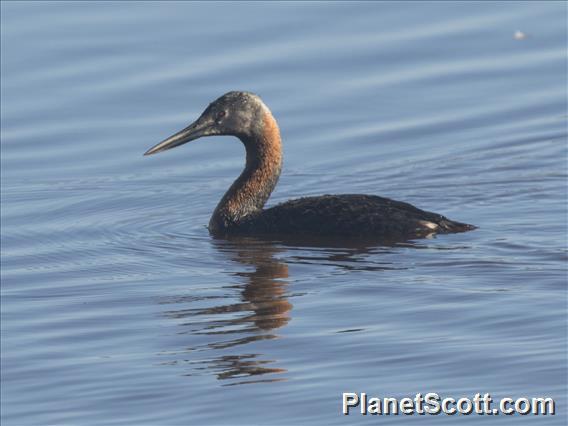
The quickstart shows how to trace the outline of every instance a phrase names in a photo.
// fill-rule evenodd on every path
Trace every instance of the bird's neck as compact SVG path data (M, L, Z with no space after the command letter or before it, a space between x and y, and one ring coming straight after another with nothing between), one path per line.
M280 133L276 121L267 107L262 113L256 130L248 134L239 137L246 149L246 164L244 170L227 191L214 211L209 224L209 229L213 232L220 233L231 228L237 227L243 220L260 212L276 186L282 168L282 153Z

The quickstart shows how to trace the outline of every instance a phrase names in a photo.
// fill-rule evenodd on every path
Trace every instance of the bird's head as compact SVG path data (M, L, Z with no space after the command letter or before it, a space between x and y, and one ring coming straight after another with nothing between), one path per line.
M265 115L271 113L259 97L253 93L236 91L232 91L225 94L210 104L197 120L182 130L149 149L144 155L149 155L164 151L202 137L220 135L228 135L237 136L244 141L264 132L263 126L266 121Z

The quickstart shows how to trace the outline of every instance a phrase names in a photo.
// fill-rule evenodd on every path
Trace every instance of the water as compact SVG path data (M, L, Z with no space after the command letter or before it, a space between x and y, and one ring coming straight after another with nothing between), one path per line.
M566 352L566 165L566 3L237 3L52 3L2 2L2 148L2 425L350 424L363 422L445 424L536 422L540 424L566 424L567 384ZM243 166L243 147L231 137L205 139L157 156L142 158L143 151L188 124L210 101L230 89L259 92L280 122L285 146L285 168L270 205L297 196L327 193L372 193L403 200L480 227L477 231L387 246L326 244L308 246L275 241L211 239L205 227L215 204ZM394 416L378 418L340 415L341 392L366 392L372 396L404 397L427 391L457 398L487 392L494 397L549 396L557 400L556 416ZM516 30L527 35L515 40Z

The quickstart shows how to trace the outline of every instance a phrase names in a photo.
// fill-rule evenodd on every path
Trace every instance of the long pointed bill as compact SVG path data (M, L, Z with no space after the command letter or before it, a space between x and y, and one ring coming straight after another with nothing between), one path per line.
M199 120L189 126L166 139L148 150L144 154L144 156L155 154L178 146L207 135L208 126L199 122Z

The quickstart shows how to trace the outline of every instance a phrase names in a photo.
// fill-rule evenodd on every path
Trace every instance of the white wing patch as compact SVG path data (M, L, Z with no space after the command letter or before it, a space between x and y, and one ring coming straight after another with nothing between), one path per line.
M420 224L424 227L428 229L435 230L439 228L440 227L436 224L432 222L426 221L419 221Z

